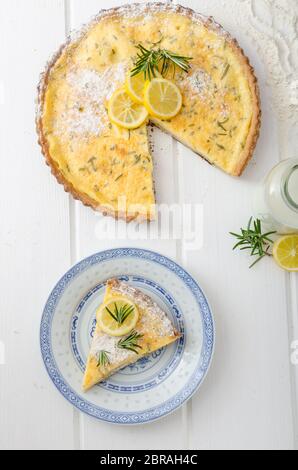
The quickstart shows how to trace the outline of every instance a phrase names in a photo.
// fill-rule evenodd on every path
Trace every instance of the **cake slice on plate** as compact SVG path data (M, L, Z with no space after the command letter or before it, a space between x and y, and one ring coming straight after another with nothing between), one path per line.
M107 282L104 300L98 309L96 317L97 322L88 357L83 382L83 389L86 391L96 384L102 381L120 369L161 348L168 345L177 340L180 336L164 311L147 295L123 281L112 279Z

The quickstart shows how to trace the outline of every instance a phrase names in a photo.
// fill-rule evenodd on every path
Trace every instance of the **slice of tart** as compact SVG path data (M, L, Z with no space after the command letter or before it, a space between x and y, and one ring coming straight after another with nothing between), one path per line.
M83 382L83 389L86 391L96 384L102 381L120 369L161 348L168 345L177 340L180 336L165 313L148 295L124 282L114 279L107 281L105 296L103 303L97 310L97 323L87 361Z
M139 43L150 49L154 45L179 55L191 57L190 70L168 77L174 80L182 94L183 103L181 111L171 120L165 121L155 118L150 120L208 161L231 175L240 175L253 153L259 133L261 114L257 81L252 68L237 42L214 21L191 10L168 2L161 3L135 4L103 11L78 33L71 37L50 62L40 84L37 123L40 143L47 162L60 183L78 199L97 210L129 221L133 219L150 220L154 217L154 202L153 166L145 123L138 129L124 130L111 123L107 111L107 104L114 91L124 84L126 75L134 67Z

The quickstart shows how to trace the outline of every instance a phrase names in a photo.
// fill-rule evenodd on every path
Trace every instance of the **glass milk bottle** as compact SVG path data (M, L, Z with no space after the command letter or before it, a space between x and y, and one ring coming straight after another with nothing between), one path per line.
M254 213L255 217L259 218L270 230L272 229L281 234L298 233L298 158L290 158L281 162L273 168L256 191L253 203Z

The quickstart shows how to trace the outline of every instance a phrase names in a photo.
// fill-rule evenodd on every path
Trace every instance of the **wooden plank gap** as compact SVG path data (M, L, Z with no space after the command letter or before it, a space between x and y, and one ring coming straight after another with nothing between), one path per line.
M69 228L70 250L70 259L71 265L75 264L78 260L78 254L77 231L77 219L76 215L77 211L76 202L70 194L69 196ZM82 450L82 445L83 437L82 432L81 413L75 408L73 408L73 445L75 450ZM71 4L70 0L64 0L64 12L65 34L66 40L69 35L71 31Z
M70 0L64 0L65 24L65 32L66 38L67 38L71 31L71 5Z

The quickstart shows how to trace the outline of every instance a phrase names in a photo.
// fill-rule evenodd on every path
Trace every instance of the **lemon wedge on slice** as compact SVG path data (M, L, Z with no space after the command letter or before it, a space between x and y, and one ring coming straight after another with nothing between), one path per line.
M134 129L140 127L146 120L148 116L148 113L145 107L141 104L135 102L131 98L126 91L124 87L123 87L116 90L111 97L108 103L108 115L111 122L121 127L128 129Z
M139 317L139 313L136 305L132 302L126 299L116 298L103 304L98 308L97 313L97 321L98 325L103 332L111 336L122 336L127 334L135 327Z
M298 235L286 235L276 240L273 246L273 256L278 265L284 269L288 271L294 271L298 272Z
M167 120L172 118L178 114L182 106L182 96L178 87L171 81L166 79L157 77L146 83L144 94L144 104L151 116L164 120Z

